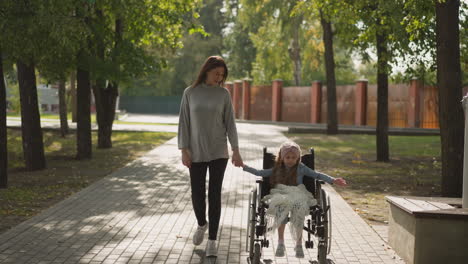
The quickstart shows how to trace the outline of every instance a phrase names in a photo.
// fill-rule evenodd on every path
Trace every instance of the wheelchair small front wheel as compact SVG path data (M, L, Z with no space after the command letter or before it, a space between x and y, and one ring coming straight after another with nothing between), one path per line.
M327 245L323 243L319 243L318 248L318 264L327 264Z
M252 264L260 264L261 252L261 245L258 243L257 242L254 246L254 253L252 261Z

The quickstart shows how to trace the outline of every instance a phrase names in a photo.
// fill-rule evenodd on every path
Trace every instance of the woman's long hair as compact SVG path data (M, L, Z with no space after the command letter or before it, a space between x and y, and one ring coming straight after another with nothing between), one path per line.
M286 185L293 186L297 185L297 169L299 162L299 158L296 164L291 168L287 170L282 160L281 152L279 152L273 168L272 176L270 178L270 183L271 187L273 187L277 184L282 184Z
M224 69L224 73L223 80L218 85L223 86L226 79L227 79L228 73L228 69L226 64L224 60L219 56L211 56L206 59L199 72L198 76L196 80L192 85L192 87L194 87L200 84L205 82L207 77L207 72L219 67L223 67Z

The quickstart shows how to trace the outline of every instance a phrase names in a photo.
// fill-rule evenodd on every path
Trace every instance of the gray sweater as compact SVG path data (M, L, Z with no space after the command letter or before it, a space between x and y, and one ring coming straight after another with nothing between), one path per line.
M230 94L228 90L219 86L209 86L205 84L201 84L195 87L189 87L184 90L180 108L178 132L178 149L188 148L191 153L192 162L206 162L221 158L229 158L227 143L227 137L232 148L238 148L238 138L234 114L232 106Z
M296 176L297 174L297 184L303 184L303 180L304 176L310 177L314 178L318 180L322 180L332 185L335 178L334 178L326 174L314 171L301 162L298 164ZM243 170L255 175L265 177L269 177L271 176L273 172L273 168L262 170L258 170L248 166L244 166Z

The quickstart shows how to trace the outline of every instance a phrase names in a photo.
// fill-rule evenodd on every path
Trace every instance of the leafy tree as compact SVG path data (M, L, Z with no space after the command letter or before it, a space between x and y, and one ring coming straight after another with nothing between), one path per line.
M226 54L226 58L229 64L230 78L235 79L252 78L252 65L254 61L256 50L252 41L250 38L248 30L249 26L241 23L243 22L239 19L240 7L240 0L225 0L226 10L226 17L227 23L224 29L224 53Z
M182 47L170 54L166 53L167 59L167 67L158 74L139 81L142 82L154 83L158 90L149 90L141 91L139 95L149 94L154 95L178 95L182 94L183 90L191 84L195 79L198 73L199 68L209 55L223 55L223 43L222 32L225 27L226 22L225 13L222 12L223 8L223 0L203 0L201 6L195 10L199 13L198 19L199 29L186 32L181 40ZM195 23L192 16L185 16L185 23ZM231 64L227 60L229 71L229 77L231 77Z
M98 131L98 148L110 148L112 144L111 139L112 127L115 114L116 100L119 93L119 87L121 83L143 76L147 73L156 72L166 63L163 57L166 52L179 46L179 41L183 31L189 28L197 31L197 27L183 19L187 16L195 16L194 9L198 1L181 0L161 1L129 1L117 2L109 0L97 2L84 11L90 33L88 46L82 58L85 65L84 69L90 72L90 81L96 104Z
M261 26L256 33L251 33L251 38L257 52L256 53L255 61L252 66L252 74L254 83L270 83L272 80L277 79L290 80L293 75L293 70L291 66L291 61L288 56L288 40L282 37L282 26L276 18L272 17L267 17L266 20L265 25Z
M405 1L405 14L404 18L401 22L405 27L411 43L410 48L398 53L399 63L405 70L400 76L402 80L409 80L413 78L418 78L428 84L435 85L437 81L436 74L437 67L436 64L436 31L435 8L434 1L422 0ZM468 54L467 50L468 42L468 30L460 30L460 61L462 65L462 77L463 83L467 83L466 78L468 77L463 72L468 72ZM468 3L461 0L459 12L459 25L460 29L464 29L468 28Z
M425 80L427 75L431 76L436 69L436 81L439 92L439 124L441 135L442 184L442 196L461 197L462 190L464 131L464 119L462 106L460 102L462 98L462 83L463 79L462 64L465 68L465 79L468 56L466 49L468 42L468 33L466 29L468 25L467 16L468 5L466 1L452 0L439 0L435 1L423 0L412 0L405 3L406 15L403 22L413 46L404 53L411 64L419 66L415 69L407 71L419 77L423 76Z
M292 64L292 73L295 85L300 85L302 82L302 60L300 39L303 34L303 29L302 25L304 21L304 13L293 13L294 9L299 1L297 0L279 1L281 0L263 1L244 0L240 2L243 7L240 18L244 25L252 25L250 32L259 33L256 39L252 39L257 51L257 59L267 59L265 55L259 55L258 53L263 51L261 47L257 46L260 42L261 37L266 37L269 27L273 25L275 28L273 32L274 36L270 36L270 38L274 37L278 38L277 44L279 44L281 49L286 48L287 54ZM252 68L259 70L258 64ZM268 54L274 56L276 54ZM261 25L260 27L256 25Z
M80 22L71 16L72 10L71 0L61 1L59 5L54 1L40 1L36 0L18 1L2 1L1 8L3 22L1 23L3 36L2 47L4 54L7 54L9 61L16 61L20 94L21 106L23 147L26 168L30 170L42 169L46 166L37 97L35 69L43 67L48 64L47 59L80 44L79 38L70 42L64 41L64 36L71 36L70 32L74 32L81 27L75 27Z
M325 69L324 56L325 46L323 42L320 18L317 6L321 1L261 1L241 0L242 7L238 15L238 22L244 26L253 41L256 53L252 74L255 83L268 83L277 78L284 79L286 84L293 78L298 76L297 71L299 65L301 69L301 85L309 85L311 81L325 79ZM356 75L352 69L350 56L343 43L338 41L339 49L337 47L336 60L341 62L336 64L336 70L341 72L336 81L340 83L354 82ZM302 18L298 31L293 31L294 18ZM290 59L292 54L300 55L301 63L294 62ZM293 39L294 32L299 32L298 42ZM299 48L295 49L291 43L299 43Z
M81 20L75 14L75 0L58 1L54 0L44 1L35 0L19 1L2 1L1 10L4 20L1 24L4 40L2 47L9 60L16 62L20 94L22 122L23 149L25 160L26 168L30 170L41 169L45 167L45 161L39 110L37 99L36 76L36 69L49 79L58 79L71 69L77 63L73 56L83 43L83 37L86 33Z
M349 34L341 34L343 38L351 39L364 58L370 57L367 53L370 48L375 48L377 56L377 125L376 133L377 157L377 161L389 161L388 133L388 85L389 75L391 71L391 64L396 58L397 51L402 50L407 50L409 45L409 39L404 27L401 24L404 14L401 10L405 7L401 1L384 1L380 0L376 1L364 0L350 1L344 1L352 11L348 23L343 24L343 30Z
M333 39L334 33L332 29L332 21L335 19L332 14L336 14L338 9L341 9L340 15L346 14L347 10L342 6L338 6L342 1L335 1L321 1L299 2L295 10L304 10L303 6L305 6L307 11L311 11L315 10L319 13L320 21L322 28L322 32L324 47L325 68L326 74L327 98L327 134L338 134L338 129L337 105L336 98L336 88L335 65L335 61Z

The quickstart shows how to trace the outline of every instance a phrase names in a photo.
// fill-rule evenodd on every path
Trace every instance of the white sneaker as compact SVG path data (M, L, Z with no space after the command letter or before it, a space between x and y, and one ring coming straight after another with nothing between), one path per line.
M208 240L206 250L206 256L209 257L216 257L217 255L217 249L216 240Z
M278 244L276 249L275 256L278 257L284 257L285 255L285 245L283 244Z
M304 258L304 252L302 246L303 245L296 245L295 249L296 253L296 258Z
M193 244L195 245L199 245L203 242L204 236L205 233L208 228L208 223L207 223L203 226L198 226L196 231L195 232L193 236Z

